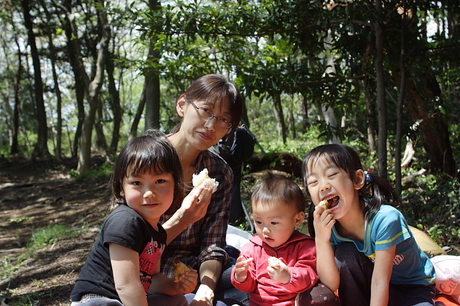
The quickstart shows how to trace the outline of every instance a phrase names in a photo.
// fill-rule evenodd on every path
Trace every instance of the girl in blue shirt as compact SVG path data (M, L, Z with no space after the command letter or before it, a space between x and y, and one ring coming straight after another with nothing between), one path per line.
M338 290L342 305L386 306L433 305L435 272L430 260L417 245L404 217L393 205L398 200L394 190L385 179L363 170L358 154L350 147L340 144L329 144L317 147L307 154L302 167L304 182L312 200L309 217L310 234L316 238L317 260L317 271L321 281L333 291ZM327 200L327 208L318 204L323 200Z

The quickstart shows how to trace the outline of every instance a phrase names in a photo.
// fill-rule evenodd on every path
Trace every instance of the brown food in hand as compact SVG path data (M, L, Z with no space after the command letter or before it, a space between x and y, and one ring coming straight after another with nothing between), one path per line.
M318 207L324 207L324 209L328 209L330 205L328 201L326 200L322 200L318 205Z
M175 265L175 269L173 272L173 273L175 276L175 282L177 282L179 281L179 277L187 272L191 270L188 266L181 262L173 264Z

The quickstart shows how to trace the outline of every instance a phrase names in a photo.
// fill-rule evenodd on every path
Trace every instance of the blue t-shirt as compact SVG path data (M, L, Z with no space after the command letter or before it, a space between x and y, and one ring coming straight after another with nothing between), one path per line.
M426 285L433 284L436 278L434 267L426 254L420 249L415 240L404 217L398 209L388 205L382 205L379 210L371 220L365 224L365 233L364 244L357 240L345 238L338 234L334 225L330 241L333 247L338 245L343 242L353 242L358 250L374 261L376 251L384 250L396 245L396 251L393 266L393 270L390 283L395 284L403 284Z

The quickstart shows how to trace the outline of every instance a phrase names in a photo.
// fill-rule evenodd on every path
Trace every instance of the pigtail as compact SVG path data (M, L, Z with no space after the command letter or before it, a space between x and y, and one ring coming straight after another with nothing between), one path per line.
M399 203L399 198L396 192L393 187L389 184L387 180L379 176L374 174L370 171L365 171L365 184L360 191L360 195L364 200L367 204L364 209L367 220L371 220L383 204L395 206Z

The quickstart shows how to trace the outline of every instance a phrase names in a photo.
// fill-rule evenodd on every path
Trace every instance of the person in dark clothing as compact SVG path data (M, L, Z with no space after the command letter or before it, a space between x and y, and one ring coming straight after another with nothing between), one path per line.
M242 207L240 186L242 177L244 162L248 160L253 154L256 141L250 132L243 126L238 127L233 135L227 135L220 140L218 144L219 154L229 165L233 171L234 176L232 190L231 206L229 223L233 225L238 225L243 223L245 219L245 213Z

